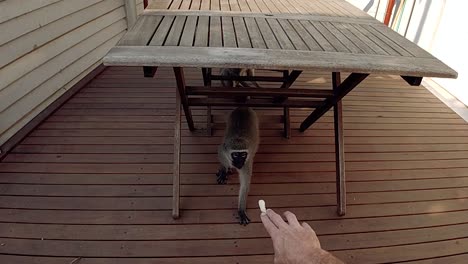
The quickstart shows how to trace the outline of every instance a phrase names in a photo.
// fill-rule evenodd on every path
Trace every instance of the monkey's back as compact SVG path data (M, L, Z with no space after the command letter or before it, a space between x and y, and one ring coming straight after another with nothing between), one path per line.
M255 150L258 145L259 140L259 136L258 119L256 113L251 108L247 107L239 107L234 110L230 114L227 122L225 138L225 143L238 148L239 149L250 149L255 145Z

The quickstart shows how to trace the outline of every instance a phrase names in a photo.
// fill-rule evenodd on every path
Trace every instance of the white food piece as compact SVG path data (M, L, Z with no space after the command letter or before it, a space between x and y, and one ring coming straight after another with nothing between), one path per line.
M266 213L266 208L265 201L263 200L259 200L258 202L260 209L262 213Z

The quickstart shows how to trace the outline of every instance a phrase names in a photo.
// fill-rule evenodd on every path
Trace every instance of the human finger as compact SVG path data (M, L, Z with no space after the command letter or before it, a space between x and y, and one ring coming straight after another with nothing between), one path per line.
M267 213L266 213L270 220L274 223L276 227L280 228L283 227L283 228L287 226L286 222L284 221L282 217L271 209L267 209Z
M299 227L300 225L300 223L298 221L296 215L291 212L288 211L284 212L284 214L286 218L288 221L289 225L293 226L294 227Z
M272 222L266 213L262 213L260 217L263 224L265 228L269 234L272 239L276 234L276 233L278 230L277 226Z
M308 223L304 222L303 221L302 225L304 228L305 229L313 235L315 243L316 243L315 247L321 248L321 245L319 240L315 232Z
M303 221L302 225L304 228L309 230L315 233L315 232L308 223L304 222Z

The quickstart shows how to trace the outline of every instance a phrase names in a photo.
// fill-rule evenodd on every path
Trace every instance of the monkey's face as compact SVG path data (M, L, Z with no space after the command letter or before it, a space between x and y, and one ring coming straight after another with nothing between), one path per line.
M246 161L248 156L248 152L244 151L233 151L232 153L231 151L231 156L232 166L233 166L238 169L241 169L244 165Z

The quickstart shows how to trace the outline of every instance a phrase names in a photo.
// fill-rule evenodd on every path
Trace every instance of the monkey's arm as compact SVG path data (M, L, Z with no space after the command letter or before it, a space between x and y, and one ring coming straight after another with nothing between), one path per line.
M249 159L242 169L239 172L240 187L239 194L238 209L239 221L241 225L247 225L250 221L246 213L246 207L248 194L251 180L252 169L253 165L253 161L250 157Z
M217 183L220 184L225 184L227 183L228 175L231 173L230 168L230 161L227 157L226 153L227 151L222 144L218 146L218 158L221 164L219 169L216 175L217 175Z

